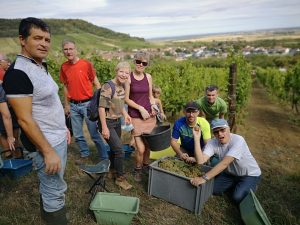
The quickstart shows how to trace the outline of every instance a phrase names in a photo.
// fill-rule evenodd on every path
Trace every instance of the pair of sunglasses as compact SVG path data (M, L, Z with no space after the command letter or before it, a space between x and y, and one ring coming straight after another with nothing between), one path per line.
M135 64L142 64L145 68L148 64L148 62L146 62L139 60L135 60Z

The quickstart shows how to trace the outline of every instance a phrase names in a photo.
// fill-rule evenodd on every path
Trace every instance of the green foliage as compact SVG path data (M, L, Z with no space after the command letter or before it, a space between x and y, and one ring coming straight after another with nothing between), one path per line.
M228 71L229 63L236 62L238 66L237 103L238 105L237 109L240 110L246 105L248 97L250 93L251 83L251 72L250 67L241 55L235 56L232 53L232 57L228 61L223 68L209 67L205 67L193 60L189 60L178 62L160 59L155 59L154 62L147 70L152 76L155 84L161 87L162 91L162 95L161 98L166 112L169 112L172 116L181 111L185 103L188 101L197 99L204 95L205 87L212 84L219 86L220 92L220 96L226 99L227 93L228 79L229 69Z
M293 109L298 113L299 113L298 105L300 100L300 61L294 67L290 68L287 72L281 71L275 68L268 68L264 69L260 68L257 69L257 77L273 96L275 96L282 100L289 101Z
M228 77L229 72L227 62L226 67L221 68L213 67L206 67L198 63L194 60L189 60L178 62L171 60L167 60L155 58L147 70L153 77L154 84L160 86L162 90L161 99L164 105L164 109L169 115L173 116L182 111L184 105L188 101L197 99L204 95L205 87L212 84L219 86L220 96L225 99L227 95ZM238 73L237 100L238 105L237 109L240 110L245 106L250 90L251 81L250 76L250 67L241 56L232 56L229 62L236 61L239 69ZM117 58L110 61L108 61L95 54L94 54L89 57L82 55L82 58L85 58L92 62L96 70L97 76L101 83L113 78L115 75L115 67L118 62ZM62 57L51 58L48 61L49 67L49 71L61 88L63 87L59 81L59 73L60 67L64 60Z
M228 69L230 65L234 63L237 65L237 85L236 90L237 94L236 98L237 104L237 109L238 113L243 107L245 107L248 101L251 89L252 80L251 77L251 67L249 63L247 63L243 55L240 53L234 54L236 53L231 52L228 57L227 60L227 67Z
M53 35L66 35L70 33L82 33L84 32L107 38L118 39L135 39L141 41L145 41L143 38L131 37L127 34L116 32L106 28L100 27L86 21L78 19L43 19L49 26ZM18 37L18 27L21 19L0 19L0 37Z
M98 80L99 78L100 83L104 83L103 82L111 79L115 76L116 72L115 71L115 67L117 64L117 60L109 61L105 60L99 56L95 55L91 55L93 56L89 59L93 64L97 74Z
M273 56L258 54L260 55L253 55L246 57L246 60L252 64L253 66L258 67L266 68L269 67L283 67L287 68L292 66L296 64L300 59L300 56Z
M85 21L77 19L44 19L49 25L52 33L51 39L52 51L61 51L61 44L64 39L70 39L76 42L79 49L85 52L96 52L100 50L117 50L121 49L126 50L130 50L136 48L144 48L153 46L142 38L135 37L131 37L127 34L120 33L94 25ZM18 29L19 23L21 19L0 19L0 46L1 52L8 54L9 53L13 53L15 54L19 52Z
M284 84L284 88L286 92L286 96L289 101L291 102L292 106L293 109L298 113L299 113L298 104L300 101L300 62L298 62L293 68L288 71Z

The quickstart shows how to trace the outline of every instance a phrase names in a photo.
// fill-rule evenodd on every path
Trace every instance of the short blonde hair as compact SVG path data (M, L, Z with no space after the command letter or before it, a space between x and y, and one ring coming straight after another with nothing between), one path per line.
M120 62L116 65L115 70L116 72L122 68L129 68L129 72L131 72L131 68L130 64L126 61L122 61Z

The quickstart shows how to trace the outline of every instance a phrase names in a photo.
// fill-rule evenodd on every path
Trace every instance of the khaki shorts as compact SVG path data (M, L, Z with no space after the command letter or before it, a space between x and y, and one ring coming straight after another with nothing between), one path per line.
M132 123L134 127L134 129L132 131L132 135L135 136L139 136L143 133L150 133L152 131L156 124L156 117L151 117L145 120L138 118L132 118Z

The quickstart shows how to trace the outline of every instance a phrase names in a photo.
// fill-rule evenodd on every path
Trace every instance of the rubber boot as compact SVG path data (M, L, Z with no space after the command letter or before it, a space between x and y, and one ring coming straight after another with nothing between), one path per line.
M46 225L67 225L68 223L66 215L66 208L64 207L61 209L57 211L53 212L46 212L43 207L42 199L40 196L40 211L42 220L44 221Z

